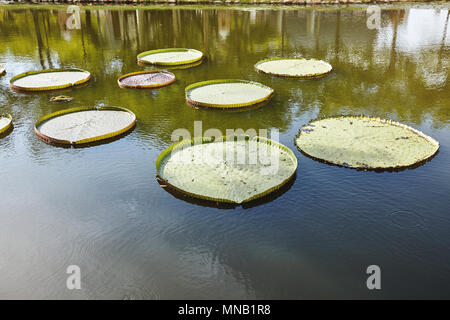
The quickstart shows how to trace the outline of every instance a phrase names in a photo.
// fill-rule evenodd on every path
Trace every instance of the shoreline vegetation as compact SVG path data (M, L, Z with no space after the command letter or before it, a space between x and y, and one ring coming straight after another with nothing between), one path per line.
M7 0L0 0L0 5L5 4L69 4L92 5L165 5L190 5L203 4L226 5L237 5L241 4L248 5L328 5L363 4L378 4L401 3L438 3L441 1L429 0L17 0L13 1Z

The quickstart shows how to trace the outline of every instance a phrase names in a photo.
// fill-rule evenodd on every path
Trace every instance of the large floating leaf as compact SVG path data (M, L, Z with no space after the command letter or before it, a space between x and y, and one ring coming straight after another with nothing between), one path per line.
M176 48L170 48L168 49L162 49L147 51L142 53L137 56L139 63L159 65L169 66L182 65L192 64L199 61L203 58L203 52L194 49Z
M11 127L12 123L12 119L11 115L7 114L0 114L0 134L2 134L6 132Z
M258 71L274 75L281 76L289 77L308 78L318 78L323 76L327 74L332 71L332 66L328 63L322 60L298 58L275 58L260 61L254 66Z
M130 73L120 77L118 81L119 86L123 88L156 88L166 86L174 82L175 80L175 74L165 71L149 70L151 71L145 71Z
M89 81L91 77L90 73L87 71L79 69L47 69L49 70L37 71L32 71L20 74L14 77L10 80L10 85L12 89L24 91L38 91L55 90L83 84Z
M296 143L299 149L308 156L333 164L352 168L365 169L392 169L409 167L429 159L439 150L439 143L434 139L411 127L393 121L376 118L348 116L344 117L330 118L313 121L302 128L296 139Z
M120 135L130 130L134 127L136 120L135 114L125 108L111 107L103 107L101 108L87 107L69 109L57 112L44 117L37 122L35 126L35 133L44 141L52 144L75 145L86 144L112 138Z
M189 103L198 106L213 108L220 108L224 109L241 108L259 104L269 100L275 91L271 88L256 82L241 80L227 79L225 80L214 80L199 82L186 87L186 98Z
M163 151L157 159L156 165L158 176L165 186L195 198L225 203L242 204L265 196L277 190L291 180L295 174L298 161L290 149L274 141L260 137L237 136L237 140L227 137L215 140L205 138L201 139L187 140L175 144Z

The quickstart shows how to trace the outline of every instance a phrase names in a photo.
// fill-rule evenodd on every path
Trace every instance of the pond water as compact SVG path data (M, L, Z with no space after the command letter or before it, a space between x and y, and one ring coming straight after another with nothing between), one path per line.
M449 4L382 6L380 28L368 29L366 7L286 8L270 7L165 7L83 7L80 13L80 30L66 27L70 16L64 6L0 6L0 65L6 66L7 74L0 78L0 112L14 116L14 131L0 140L0 298L200 299L205 298L450 298L450 47ZM275 200L249 208L222 209L200 206L174 197L157 185L155 163L158 154L171 143L171 132L182 127L193 133L194 121L202 121L203 128L279 129L281 142L293 150L299 161L297 177L291 188ZM325 165L303 156L293 144L298 129L314 118L356 113L396 120L423 131L441 143L439 154L424 166L399 172L365 172ZM33 131L34 123L42 116L71 106L123 106L135 112L139 124L130 135L111 143L83 149L62 149L40 142ZM197 110L185 104L184 89L190 83L219 78L233 78L257 81L276 89L272 101L259 109L238 113ZM116 78L125 73L148 69L137 65L136 55L142 51L170 47L185 47L203 50L208 60L193 69L173 70L178 81L157 91L119 89ZM66 104L48 103L51 94L19 94L9 90L10 77L26 71L60 67L76 67L91 71L93 78L88 86L61 92L76 99ZM334 66L333 73L319 80L284 79L256 73L253 64L266 57L300 56L324 59ZM370 292L366 286L368 265L380 265L382 290ZM80 266L82 289L70 291L66 287L68 265Z

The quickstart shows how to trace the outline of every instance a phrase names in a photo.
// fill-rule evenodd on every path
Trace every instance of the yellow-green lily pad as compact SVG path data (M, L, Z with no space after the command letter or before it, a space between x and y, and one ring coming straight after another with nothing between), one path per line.
M221 203L242 204L258 199L278 190L295 176L297 165L297 159L290 149L272 140L260 137L237 136L237 140L226 137L217 139L201 138L179 142L164 150L157 159L156 166L158 178L163 187L172 189L193 198Z
M332 71L332 66L328 63L324 61L315 59L295 58L275 58L259 61L255 66L256 70L265 73L279 76L301 78L318 78L324 76Z
M350 116L329 118L312 121L301 129L295 140L296 145L305 154L313 158L329 163L346 167L360 169L393 169L410 167L430 159L436 154L439 148L439 143L434 139L411 127L394 121L377 118Z

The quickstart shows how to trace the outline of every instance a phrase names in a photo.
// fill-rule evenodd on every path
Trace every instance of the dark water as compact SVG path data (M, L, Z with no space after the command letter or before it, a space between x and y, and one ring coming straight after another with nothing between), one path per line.
M14 116L14 131L0 142L0 298L164 298L450 298L450 42L449 5L386 7L381 12L381 29L367 29L365 8L321 9L291 8L287 10L246 8L231 10L218 7L162 10L148 8L117 10L106 7L81 10L81 29L71 30L66 27L66 7L0 7L0 65L6 66L8 74L0 79L0 110ZM228 210L198 206L173 197L156 183L154 163L159 152L169 145L172 131L184 127L192 132L195 120L202 120L204 130L211 128L280 129L280 142L294 150L299 162L297 180L287 192L271 202L247 209L239 208ZM441 142L440 152L432 161L416 169L399 172L362 172L318 163L300 154L294 146L293 139L299 128L315 117L360 114L397 120L421 130ZM39 142L33 131L34 123L44 115L70 106L97 105L125 106L137 114L138 123L134 132L119 141L86 149L60 149ZM228 113L194 110L185 104L183 87L194 82L217 78L238 78L258 81L275 88L276 94L271 103L259 109L241 113ZM146 69L137 65L135 56L141 51L167 47L189 47L202 50L209 59L199 67L175 71L177 82L168 87L153 91L118 89L117 79L121 74ZM16 94L9 89L9 79L20 72L51 67L79 67L91 71L93 78L88 86L62 92L76 98L71 104L48 103L52 94ZM334 66L334 73L322 79L307 81L277 78L256 73L252 67L258 60L269 57L300 55L325 59ZM368 291L366 268L373 264L380 265L382 273L382 291ZM66 267L77 264L81 269L82 289L71 291L66 288Z

